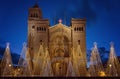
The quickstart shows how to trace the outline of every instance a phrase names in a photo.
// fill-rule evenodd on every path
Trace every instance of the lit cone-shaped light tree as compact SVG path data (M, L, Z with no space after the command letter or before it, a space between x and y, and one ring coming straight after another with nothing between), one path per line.
M42 76L42 69L44 58L44 51L42 43L39 48L39 52L38 50L37 55L34 59L34 68L33 69L35 70L33 71L35 76Z
M97 43L95 41L94 45L94 49L93 47L90 59L90 63L89 72L91 76L105 76L104 70L101 60L99 54L97 47ZM104 75L99 74L102 72L104 73Z
M83 54L81 50L80 44L78 44L76 54L78 62L78 64L79 72L80 76L86 76L87 75L86 62L84 58Z
M13 69L12 60L10 52L9 43L7 43L6 49L4 54L3 57L1 64L1 69L2 73L1 71L2 75L3 76L13 76L14 74Z
M23 68L25 61L26 57L26 53L27 49L26 43L23 43L23 46L20 56L18 63L18 72L17 76L21 76L25 74L23 74L24 72L24 66Z
M114 48L112 41L111 44L110 51L109 60L108 61L106 70L107 76L120 76L120 64L116 56Z
M23 76L32 76L33 74L31 61L29 50L29 48L26 50L25 59L23 63L23 68L24 72L23 70Z
M79 71L78 64L78 60L77 55L74 51L74 48L72 48L72 62L75 73L75 76L80 76Z
M48 76L46 77L50 76L48 77L53 76L53 72L50 59L50 57L47 47L45 51L43 66L42 67L42 76Z
M31 61L30 60L29 47L27 50L27 44L25 43L24 42L23 47L19 60L18 65L18 71L17 69L18 73L17 76L31 76L32 74Z
M26 43L23 43L23 46L20 56L18 63L18 66L23 66L23 62L24 62L26 56L27 48Z
M72 61L71 63L71 58L69 58L68 63L67 72L66 77L74 77L75 76L75 72L73 68Z

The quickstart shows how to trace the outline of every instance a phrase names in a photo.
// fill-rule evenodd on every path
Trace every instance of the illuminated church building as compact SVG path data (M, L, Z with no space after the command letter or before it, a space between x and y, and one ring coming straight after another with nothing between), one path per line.
M60 19L58 24L51 26L50 25L49 20L47 19L42 18L42 12L38 5L39 4L35 4L32 8L29 8L28 23L28 46L30 54L32 65L32 69L35 65L33 60L37 57L40 46L41 45L43 45L43 48L48 50L50 56L51 64L53 70L53 74L58 76L62 76L66 75L67 71L68 63L68 59L69 61L70 57L73 65L72 57L73 53L72 54L72 50L74 47L74 52L75 54L77 50L77 46L80 46L82 54L83 55L78 55L80 56L78 57L83 59L79 60L81 64L79 65L79 69L82 74L84 75L83 71L83 67L86 68L86 20L81 18L79 19L72 18L71 21L71 25L69 26L65 26L67 25L62 24L62 20Z

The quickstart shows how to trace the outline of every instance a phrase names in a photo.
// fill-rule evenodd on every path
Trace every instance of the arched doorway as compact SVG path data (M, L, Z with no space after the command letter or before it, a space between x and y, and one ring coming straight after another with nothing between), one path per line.
M66 76L67 70L67 62L64 61L59 59L56 61L52 62L53 74L55 76ZM56 60L56 59L55 58L55 60Z

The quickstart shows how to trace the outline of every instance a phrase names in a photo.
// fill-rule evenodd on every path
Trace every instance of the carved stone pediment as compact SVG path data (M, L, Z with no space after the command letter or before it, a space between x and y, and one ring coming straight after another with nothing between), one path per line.
M61 35L62 34L66 36L66 38L67 36L70 41L71 37L70 34L71 36L71 27L66 26L60 23L56 25L49 28L50 40L51 40L53 36Z
M71 31L71 27L66 26L60 23L56 25L49 28L50 33L63 32L67 32Z

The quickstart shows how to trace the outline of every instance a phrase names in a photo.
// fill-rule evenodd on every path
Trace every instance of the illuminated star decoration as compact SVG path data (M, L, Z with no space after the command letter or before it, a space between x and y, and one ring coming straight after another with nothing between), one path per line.
M62 19L59 19L59 23L62 23Z

